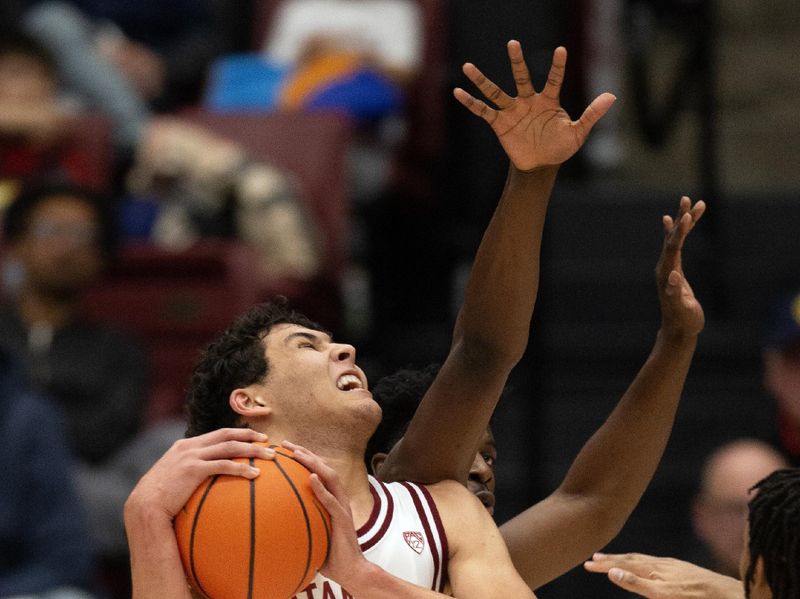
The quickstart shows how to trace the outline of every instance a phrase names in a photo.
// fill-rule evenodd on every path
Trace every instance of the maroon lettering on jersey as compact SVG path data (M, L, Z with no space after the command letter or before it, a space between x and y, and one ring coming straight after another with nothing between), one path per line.
M323 585L323 595L322 599L336 599L336 597L331 586L330 582L326 580Z
M312 582L310 584L300 591L300 593L306 593L306 599L314 599L313 590L317 587L316 583ZM298 595L295 595L294 599L298 599Z
M420 532L412 531L408 531L403 533L403 537L408 546L418 554L421 554L423 550L425 545L423 536Z

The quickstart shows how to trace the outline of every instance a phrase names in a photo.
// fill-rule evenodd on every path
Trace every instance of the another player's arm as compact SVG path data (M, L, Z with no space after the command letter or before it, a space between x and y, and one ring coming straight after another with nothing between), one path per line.
M448 574L453 596L459 599L476 599L535 598L534 594L515 570L496 525L477 498L461 484L453 481L444 481L429 488L443 522L449 545ZM310 451L298 445L284 442L284 446L292 450L295 458L312 471L311 482L315 494L331 516L332 529L327 561L319 572L336 581L352 595L364 599L437 599L447 596L400 579L365 558L359 547L347 494L336 472Z
M459 87L454 92L455 98L492 127L510 160L509 174L498 206L481 242L455 325L450 351L439 374L423 400L402 441L390 453L380 472L383 479L434 482L445 479L466 480L478 445L509 374L524 353L539 282L539 253L547 206L559 166L581 148L592 127L608 111L615 97L604 93L591 103L579 120L573 122L560 105L559 98L566 61L566 49L556 48L546 85L539 94L534 90L519 42L510 41L507 49L518 95L511 98L470 63L464 64L464 73L498 109L491 108Z
M705 209L701 201L693 206L685 196L681 200L678 218L664 217L665 239L656 272L659 298L662 312L662 323L650 356L607 420L583 447L558 489L550 496L503 525L501 530L518 571L532 588L537 588L582 562L586 556L600 549L615 537L643 494L659 462L671 431L683 386L704 320L703 312L682 272L681 251L684 240Z
M598 573L607 573L610 581L624 589L641 596L656 599L666 597L670 599L745 599L744 587L741 581L700 567L688 562L671 558L659 557L636 553L626 554L596 554L584 566L588 571Z
M259 473L245 464L232 461L234 457L258 457L271 460L275 450L251 444L255 441L264 441L266 436L247 428L219 430L193 438L178 440L142 478L132 492L125 505L124 518L131 559L132 583L132 599L192 599L183 569L173 527L173 519L199 485L210 475L225 474L253 478Z

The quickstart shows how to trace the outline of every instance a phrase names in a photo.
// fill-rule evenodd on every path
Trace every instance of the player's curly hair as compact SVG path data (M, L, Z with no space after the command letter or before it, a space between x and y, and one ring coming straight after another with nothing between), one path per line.
M271 301L258 304L237 320L215 341L207 347L194 369L186 401L187 437L195 436L221 428L240 426L239 415L232 410L229 404L229 394L235 389L263 381L267 374L269 366L266 358L263 341L273 326L280 324L294 324L323 332L327 331L304 315L292 309L285 298L279 297Z
M746 596L750 598L750 590L753 582L758 560L762 560L765 578L774 599L794 599L800 596L800 468L790 468L776 471L762 480L753 487L757 492L749 504L749 562L744 581Z
M440 365L432 364L422 369L403 369L381 378L372 390L373 398L382 408L382 419L368 444L365 457L368 467L374 453L387 453L404 435L412 418L424 395L439 372Z

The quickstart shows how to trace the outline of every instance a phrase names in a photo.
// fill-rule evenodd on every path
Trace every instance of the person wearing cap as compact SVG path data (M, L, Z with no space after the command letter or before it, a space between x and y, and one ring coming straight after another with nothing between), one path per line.
M777 430L780 447L794 465L800 465L800 289L777 304L774 316L772 331L768 338L763 357L763 378L765 388L775 400L777 409Z

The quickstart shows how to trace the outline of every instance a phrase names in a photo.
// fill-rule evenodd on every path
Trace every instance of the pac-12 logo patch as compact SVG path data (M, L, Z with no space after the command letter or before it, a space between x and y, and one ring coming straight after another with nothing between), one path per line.
M424 542L422 534L419 532L409 532L403 532L403 538L410 548L414 550L417 554L421 554L424 548Z

